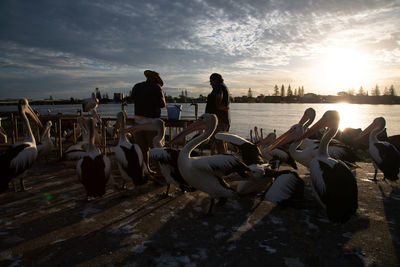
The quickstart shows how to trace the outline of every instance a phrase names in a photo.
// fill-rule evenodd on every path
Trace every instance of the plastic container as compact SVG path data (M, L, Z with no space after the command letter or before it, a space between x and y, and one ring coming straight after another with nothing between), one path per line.
M168 119L171 120L179 120L181 116L182 109L182 105L178 104L169 104L166 106L167 110Z

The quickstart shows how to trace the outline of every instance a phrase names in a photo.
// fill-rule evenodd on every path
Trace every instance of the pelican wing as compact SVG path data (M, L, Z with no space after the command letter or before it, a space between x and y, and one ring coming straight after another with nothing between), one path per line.
M276 178L274 182L265 195L265 198L270 201L279 204L284 202L292 198L302 196L304 192L304 181L300 178L296 172L288 171L282 171Z
M25 143L12 147L16 150L11 153L15 156L14 157L11 161L10 167L14 167L17 173L21 173L32 165L35 160L37 156L37 148L34 146L32 146L28 143Z
M246 165L257 164L262 164L264 163L261 152L258 146L247 140L237 135L229 133L217 133L215 136L216 139L222 140L230 143L237 146L239 148L241 157L244 162Z
M231 173L236 172L243 177L247 177L246 171L250 171L249 170L248 166L239 159L232 155L224 154L215 155L204 157L197 157L195 161L193 161L193 166L197 169L202 169L207 171L212 172L219 176L227 175Z
M343 223L349 220L351 216L355 213L358 207L358 191L356 179L346 165L340 161L333 161L334 164L318 160L321 172L323 173L322 180L319 182L324 184L324 192L320 197L326 207L328 218L333 222ZM322 186L320 183L317 188Z
M386 178L393 181L398 179L398 175L400 166L400 153L395 146L387 142L379 142L375 144L375 146L379 152L379 154L382 159L382 160L378 165L383 172L384 172L385 178Z
M231 133L225 132L220 132L215 134L215 138L219 140L224 140L222 141L228 142L235 145L240 146L246 143L254 144L249 141L237 135Z
M174 149L168 148L152 148L150 151L149 155L150 159L154 159L154 160L158 161L163 164L170 164L174 163L176 165L177 160L179 153L179 151Z

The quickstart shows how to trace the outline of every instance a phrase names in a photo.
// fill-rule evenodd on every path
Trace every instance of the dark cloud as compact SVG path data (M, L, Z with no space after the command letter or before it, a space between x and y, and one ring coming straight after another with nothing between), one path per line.
M0 98L6 97L5 88L12 88L17 92L31 94L39 98L48 96L45 90L54 91L54 95L65 96L69 89L82 98L84 88L92 88L99 84L110 90L127 86L141 80L143 69L151 68L163 73L172 86L168 89L174 92L185 86L192 90L202 91L201 81L215 69L244 75L254 69L295 64L295 57L309 57L334 33L344 31L350 27L365 28L368 23L379 24L399 22L399 1L367 0L311 1L307 0L289 1L225 1L221 0L169 1L165 0L151 1L23 1L5 0L0 2ZM387 38L372 37L368 45L377 44L392 51L399 49L398 33L389 33Z

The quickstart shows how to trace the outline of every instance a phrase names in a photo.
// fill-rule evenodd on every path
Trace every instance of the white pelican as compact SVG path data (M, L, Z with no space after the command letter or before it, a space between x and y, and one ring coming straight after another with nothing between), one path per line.
M88 121L89 133L89 137L88 150L86 155L77 162L76 169L79 181L82 183L86 190L87 194L87 200L91 197L98 197L104 195L106 191L106 185L109 180L112 180L111 175L111 166L110 161L107 156L100 154L96 148L94 143L94 139L95 123L93 118L89 118Z
M0 142L4 143L7 143L7 134L4 129L3 129L1 125L0 126L0 138L4 139Z
M378 169L382 171L384 175L384 179L386 178L392 181L398 180L399 179L398 175L400 166L400 153L398 149L393 145L387 142L377 140L377 135L384 130L386 123L385 119L382 117L378 117L360 134L359 138L368 134L369 132L369 152L372 159L375 170L375 174L373 180L377 181L376 180Z
M91 96L91 98L84 99L82 103L82 108L84 112L88 112L97 108L99 103L99 101L96 97L95 93L92 93Z
M234 197L238 195L221 177L237 171L242 177L246 177L246 173L249 169L242 161L232 155L222 154L200 157L193 157L189 154L198 146L209 139L216 129L218 121L217 117L213 114L208 114L206 113L199 117L199 119L191 124L174 138L171 142L172 144L191 132L198 130L205 130L205 132L189 141L183 148L179 154L178 159L178 167L182 176L189 185L208 194L212 198L208 212L209 215L211 212L216 198L221 198L222 201L229 197Z
M265 169L270 169L270 164L264 162L259 147L255 144L237 135L230 133L224 132L220 132L215 134L216 139L225 141L238 147L241 158L251 171L251 174L248 180L243 180L238 183L237 190L240 194L247 194L261 191L265 189L267 185L271 182L271 179L266 179L265 174Z
M50 131L51 131L52 123L51 121L47 121L41 136L41 140L37 145L38 153L38 157L43 157L47 160L45 161L48 162L48 160L47 156L51 153L54 146L53 141L52 142Z
M264 196L267 200L277 204L284 204L288 202L293 199L302 198L304 193L304 181L299 176L296 172L288 170L277 171L269 169L271 170L266 170L266 176L275 178L273 184L267 191Z
M132 132L141 130L152 131L157 131L156 135L153 139L153 147L149 153L149 158L158 162L160 166L160 170L167 183L167 187L164 196L168 196L170 185L173 184L181 189L182 192L191 192L195 190L195 189L189 186L180 173L177 162L180 150L164 147L165 123L160 119L152 119L151 122L143 124L138 124L130 128L126 131Z
M27 115L29 115L36 123L42 127L42 124L36 114L29 105L28 100L23 98L18 101L18 107L20 115L27 131L24 141L15 143L0 156L0 193L4 192L8 190L8 183L14 178L19 176L21 189L23 192L25 189L23 179L23 175L33 164L37 157L37 150L36 143Z
M330 221L335 222L343 223L349 220L351 216L355 213L358 207L358 191L356 179L347 166L342 161L331 158L328 153L328 147L329 143L337 131L340 120L339 113L333 110L329 110L324 114L320 120L316 123L307 131L303 135L300 139L308 137L323 127L328 127L328 129L322 137L317 156L310 162L310 169L311 185L317 199L326 210Z
M125 181L123 187L125 186L125 182L131 180L135 186L144 185L148 180L147 173L147 169L143 161L143 155L139 145L130 143L127 138L126 133L121 130L125 130L126 120L126 113L121 111L117 115L117 121L115 127L121 129L119 141L117 145L112 148L115 154L120 172Z
M308 138L305 138L301 140L296 140L308 129L309 125L313 122L315 117L315 113L314 109L310 108L305 111L303 116L298 123L294 125L286 132L279 137L272 143L269 146L267 150L275 150L278 145L282 146L288 143L292 143L289 146L289 152L291 156L298 162L304 166L309 168L311 162L313 158L317 156L320 141L313 140ZM356 167L352 164L358 159L348 146L341 145L337 143L337 144L328 146L328 153L332 158L344 161L349 167ZM300 146L301 150L297 150Z
M82 140L68 147L63 154L63 160L78 160L85 156L87 152L89 141L89 129L87 123L87 119L81 116L77 118L78 123L79 127L81 130L81 134Z

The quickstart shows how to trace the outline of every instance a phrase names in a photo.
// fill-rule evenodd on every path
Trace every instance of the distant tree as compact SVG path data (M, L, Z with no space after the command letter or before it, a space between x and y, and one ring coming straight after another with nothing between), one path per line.
M253 96L251 88L249 88L248 91L247 96L248 98L252 98Z
M279 88L276 84L274 87L274 96L278 96L279 94Z
M53 100L52 94L51 96L50 94L49 100Z
M351 88L351 89L348 90L348 95L353 96L355 95L355 90Z
M283 84L282 83L281 90L281 96L284 97L285 95L285 88Z
M287 96L289 97L293 96L293 94L290 84L289 85L287 91Z
M393 83L390 87L389 92L389 93L391 96L395 96L396 95Z
M304 96L304 87L302 86L299 93L299 96L302 96L300 97Z
M358 94L360 96L365 95L365 92L362 86L360 86L357 96Z
M187 99L188 95L187 90L185 88L185 96Z
M348 93L344 91L341 91L336 94L339 96L348 96Z
M372 89L371 95L376 96L380 96L381 95L380 90L378 84L376 84L375 88Z
M390 95L389 90L385 85L384 94L385 95L389 96Z
M298 96L297 89L298 88L295 88L294 93L295 96Z

